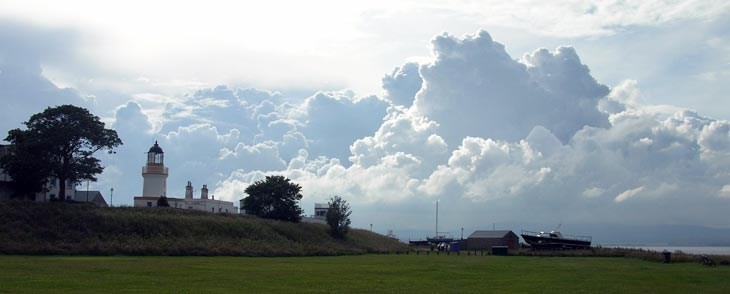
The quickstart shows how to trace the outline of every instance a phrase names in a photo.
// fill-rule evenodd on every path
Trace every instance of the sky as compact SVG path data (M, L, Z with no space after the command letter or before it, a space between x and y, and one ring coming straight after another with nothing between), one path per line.
M311 215L315 204L339 194L352 205L353 226L380 231L434 231L436 201L440 204L439 231L487 229L494 223L526 222L547 224L548 229L560 224L677 224L730 228L725 214L730 204L730 62L730 5L725 1L390 1L278 1L245 2L211 1L0 1L0 132L22 127L22 122L47 107L69 103L87 108L118 132L124 143L114 155L98 154L106 170L91 187L107 196L114 187L114 205L129 205L141 192L145 153L157 140L165 152L165 164L169 167L168 196L183 196L185 184L190 180L197 191L206 183L216 198L238 202L247 185L268 175L285 175L303 187L302 207Z

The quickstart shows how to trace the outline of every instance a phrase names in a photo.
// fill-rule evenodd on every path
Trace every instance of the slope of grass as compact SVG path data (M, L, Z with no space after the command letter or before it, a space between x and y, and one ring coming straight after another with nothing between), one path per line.
M14 202L0 202L0 253L9 254L139 255L221 255L244 256L293 256L359 254L406 250L407 246L380 235L363 230L352 230L346 240L340 240L329 237L326 225L295 223L260 219L255 217L235 215L219 215L202 212L169 208L136 208L128 207L100 208L85 204Z
M730 285L727 281L730 271L728 267L705 267L695 263L666 264L626 258L498 256L394 255L390 254L324 257L136 257L0 256L0 293L131 292L158 293L324 293L435 293L439 292L462 293L730 293Z

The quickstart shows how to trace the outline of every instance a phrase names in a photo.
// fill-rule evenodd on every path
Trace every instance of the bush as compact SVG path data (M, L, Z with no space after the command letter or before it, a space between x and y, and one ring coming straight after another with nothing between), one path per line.
M166 196L160 196L157 201L157 207L170 207L169 203Z

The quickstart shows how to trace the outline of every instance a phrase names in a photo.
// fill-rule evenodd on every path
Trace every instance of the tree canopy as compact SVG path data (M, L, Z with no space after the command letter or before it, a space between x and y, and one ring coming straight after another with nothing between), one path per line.
M65 200L66 181L73 183L85 180L96 181L96 175L103 171L100 160L92 156L98 151L103 150L113 153L114 148L123 143L114 130L105 128L105 124L96 116L90 113L87 109L71 105L63 105L48 108L42 112L32 115L28 121L23 123L27 126L25 130L17 129L10 130L5 140L11 143L10 151L2 160L2 165L15 182L28 181L34 182L38 179L55 178L59 180L59 200ZM43 180L39 186L34 188L42 189Z
M349 216L351 215L350 207L347 201L338 196L333 196L328 203L328 209L326 215L326 221L330 228L330 232L334 237L339 238L344 238L349 230L349 226L351 223Z
M243 199L243 208L246 213L266 218L297 222L301 221L301 215L303 211L298 204L302 197L301 190L301 186L293 182L289 179L283 176L268 176L263 180L257 181L247 187L244 192L249 195Z
M27 139L20 134L15 141L25 148L18 148L14 145L6 146L3 151L2 157L0 157L0 166L6 174L11 175L11 181L7 183L13 192L11 197L16 198L34 199L36 193L45 192L45 184L48 180L48 167L45 163L45 159L41 160L42 153L39 146L24 143ZM25 160L32 157L35 160Z

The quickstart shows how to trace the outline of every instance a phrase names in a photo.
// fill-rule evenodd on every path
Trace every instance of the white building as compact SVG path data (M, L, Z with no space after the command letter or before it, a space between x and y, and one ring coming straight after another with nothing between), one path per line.
M311 223L327 224L326 223L326 216L328 209L329 211L329 207L328 203L315 203L314 206L314 214L309 217L305 216L302 217L302 222Z
M134 197L134 207L157 207L157 202L161 196L165 196L171 208L190 209L210 212L215 213L238 213L238 208L234 206L233 202L228 201L216 200L214 196L208 197L208 190L207 185L202 185L200 198L194 199L192 182L188 181L184 198L167 197L166 188L166 182L169 170L164 165L164 152L157 142L149 149L147 155L147 164L142 168L143 186L142 196Z
M312 217L319 219L327 220L326 219L326 215L329 209L329 204L327 203L315 203L315 207L314 209L315 213Z

